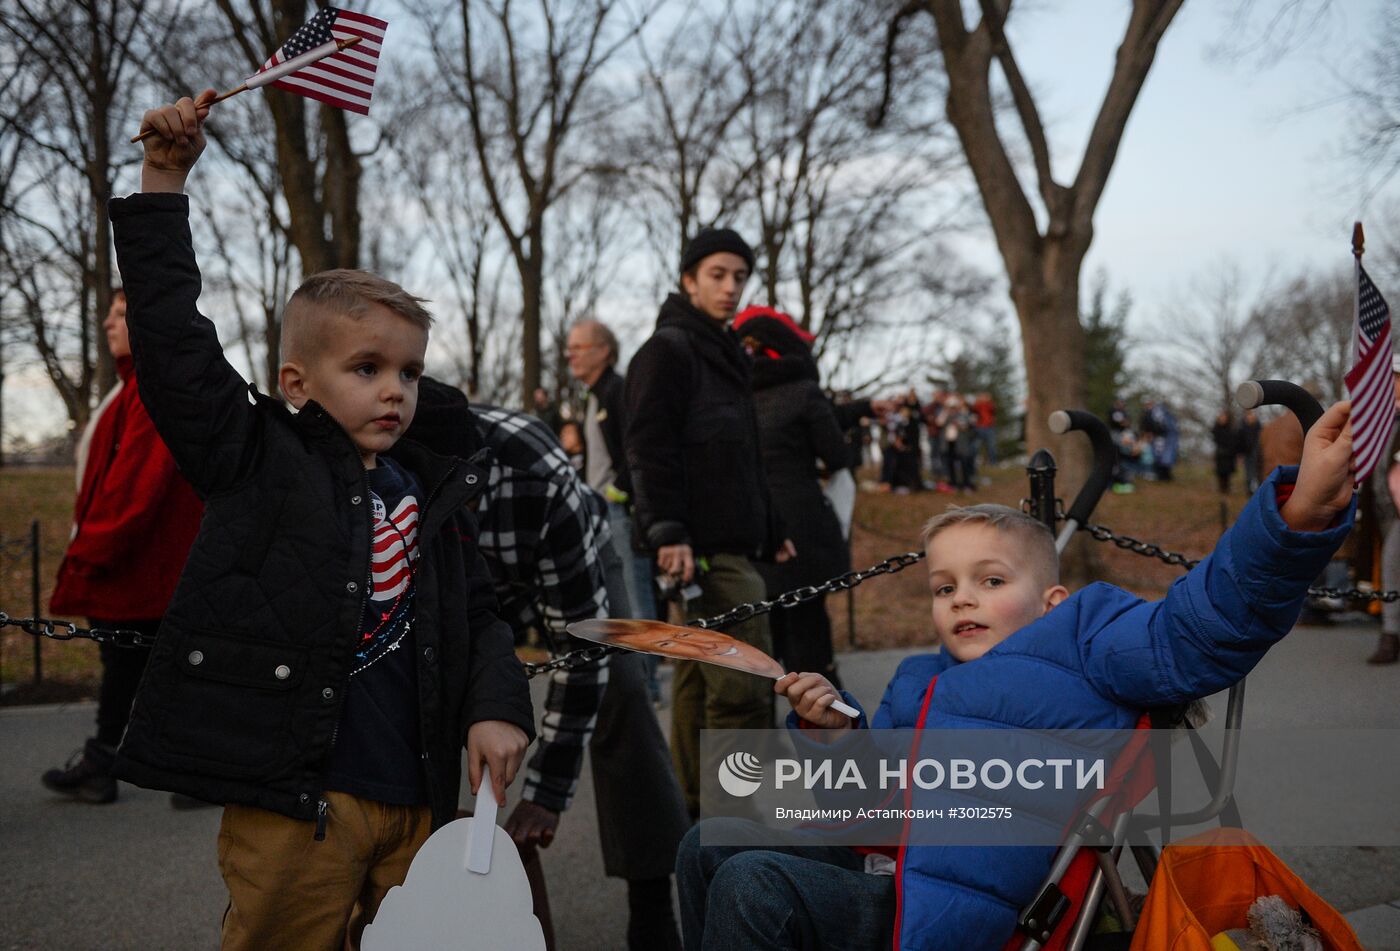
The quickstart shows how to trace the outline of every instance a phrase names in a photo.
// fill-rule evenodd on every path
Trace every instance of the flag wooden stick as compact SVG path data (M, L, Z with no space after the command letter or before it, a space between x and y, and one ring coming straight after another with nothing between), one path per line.
M210 100L206 105L213 105L253 88L258 88L315 63L329 56L354 46L362 41L362 37L345 38L326 43L268 70L258 73L238 87L227 91ZM131 138L131 143L137 143L154 134L155 129L148 129Z
M1364 252L1364 231L1361 221L1356 221L1354 225L1352 239L1352 248L1354 257L1359 261Z

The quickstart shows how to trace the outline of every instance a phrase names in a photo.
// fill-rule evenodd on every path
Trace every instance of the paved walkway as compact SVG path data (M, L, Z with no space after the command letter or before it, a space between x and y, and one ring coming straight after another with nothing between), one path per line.
M224 895L214 862L218 810L172 812L166 795L123 785L119 803L96 808L55 800L38 785L38 775L79 745L92 726L92 704L0 710L0 951L201 951L216 948ZM1361 662L1374 644L1372 625L1299 629L1269 655L1249 681L1248 726L1400 728L1400 668L1368 668ZM560 951L608 951L625 948L626 889L620 881L604 878L597 849L595 808L589 778L585 776L575 805L565 816L556 843L544 854ZM1400 951L1400 849L1337 848L1279 849L1280 854L1317 892L1347 914L1368 950ZM843 654L841 671L855 694L872 709L903 651ZM1378 789L1375 794L1395 799L1400 791ZM1400 757L1400 748L1380 754Z

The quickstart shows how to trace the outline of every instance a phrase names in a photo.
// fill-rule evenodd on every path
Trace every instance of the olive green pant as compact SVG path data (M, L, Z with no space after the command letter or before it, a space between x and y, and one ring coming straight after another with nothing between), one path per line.
M696 661L676 661L672 685L672 757L690 815L699 815L701 770L700 735L701 729L771 729L774 696L771 679ZM760 600L766 596L765 583L752 564L740 555L721 554L708 556L709 569L697 578L703 595L685 604L684 617L690 619L713 616L742 603ZM771 655L772 643L767 616L760 616L726 629L726 633Z

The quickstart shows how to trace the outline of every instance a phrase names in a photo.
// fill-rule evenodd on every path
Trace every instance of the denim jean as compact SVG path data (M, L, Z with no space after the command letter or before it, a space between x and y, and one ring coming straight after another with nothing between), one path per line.
M996 427L975 427L976 446L974 450L974 457L978 448L982 448L985 454L984 459L988 465L996 465L998 461L996 442Z
M624 580L629 604L625 606L614 606L613 616L652 619L657 618L650 561L632 550L632 522L625 505L609 501L607 506L612 545L625 569Z
M649 558L638 554L632 549L632 521L625 505L609 501L607 505L612 545L624 567L624 582L629 605L613 605L612 616L646 619L657 619L652 566ZM657 673L659 658L653 655L643 655L642 662L646 676L648 690L653 702L659 700L660 688Z
M676 867L683 942L686 951L764 951L768 949L830 949L834 951L876 951L891 945L896 905L894 877L866 874L863 856L844 846L701 846L701 836L725 822L726 842L751 833L756 842L774 833L746 820L715 818L693 827L682 841Z

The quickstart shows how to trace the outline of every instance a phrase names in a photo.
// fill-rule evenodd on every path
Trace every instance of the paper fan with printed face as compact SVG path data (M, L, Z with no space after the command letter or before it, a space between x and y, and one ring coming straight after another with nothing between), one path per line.
M696 628L678 626L650 620L626 619L591 619L568 625L567 631L575 636L598 643L634 651L665 656L681 660L695 660L775 679L783 676L785 671L776 660L751 645L719 632Z

